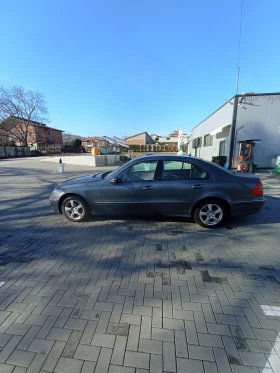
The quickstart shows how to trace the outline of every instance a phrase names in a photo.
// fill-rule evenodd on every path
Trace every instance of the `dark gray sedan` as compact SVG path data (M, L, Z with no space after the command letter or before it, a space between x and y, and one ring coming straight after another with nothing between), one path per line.
M121 214L156 214L193 217L198 224L207 228L216 227L222 223L227 215L233 216L256 213L260 211L264 205L265 201L263 197L263 186L259 178L252 176L241 176L228 171L217 165L200 159L186 156L166 155L149 155L132 160L111 173L99 173L66 181L56 187L50 197L50 202L53 209L62 214L72 222L84 222L90 215L101 214L105 215L110 214L116 215Z

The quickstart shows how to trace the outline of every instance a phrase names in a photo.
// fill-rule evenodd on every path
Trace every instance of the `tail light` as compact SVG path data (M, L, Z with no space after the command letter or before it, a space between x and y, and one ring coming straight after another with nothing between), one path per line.
M263 194L263 185L261 181L252 189L252 194L258 196L262 196Z

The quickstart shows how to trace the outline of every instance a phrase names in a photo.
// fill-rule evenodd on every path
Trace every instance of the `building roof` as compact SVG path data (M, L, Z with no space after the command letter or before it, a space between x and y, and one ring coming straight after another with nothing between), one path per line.
M192 130L193 130L217 112L223 107L233 100L237 97L238 98L254 96L272 96L276 95L279 96L280 94L280 92L268 93L260 93L246 92L244 93L235 95L228 100L226 100L226 102L218 108L212 113L195 126Z
M18 117L14 117L14 119L17 119L23 121L28 122L32 125L46 128L55 130L61 132L65 132L62 130L60 130L56 128L48 126L47 125L40 122L35 121L31 120L28 121L27 119ZM9 119L11 118L6 118Z
M179 130L178 130L171 132L169 135L169 137L178 137L179 133ZM187 136L187 134L185 133L182 134L185 136Z

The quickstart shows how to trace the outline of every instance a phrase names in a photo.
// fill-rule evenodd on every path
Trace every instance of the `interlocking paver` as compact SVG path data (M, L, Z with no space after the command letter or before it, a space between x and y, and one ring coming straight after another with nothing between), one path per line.
M6 364L0 363L0 372L3 373L11 373L13 371L14 367L13 365Z
M32 373L43 372L40 370L44 363L47 357L47 355L43 354L37 354L34 358L32 362L29 366L26 372L27 373Z
M43 366L42 369L47 371L52 372L54 369L58 361L65 346L65 344L66 343L57 341L54 345Z
M52 328L47 337L47 339L53 340L54 341L58 341L67 342L71 334L71 330L59 328Z
M30 351L43 354L49 354L54 344L54 341L53 341L42 339L35 338L28 348L28 351Z
M7 361L8 364L18 365L24 367L28 367L31 363L34 357L35 357L35 353L27 351L17 350L15 350L11 355Z
M280 228L279 199L269 197L261 218L256 215L229 222L229 229L222 227L215 231L204 231L198 226L179 221L154 219L144 220L123 218L119 220L98 218L81 225L79 229L51 211L48 204L49 187L68 178L83 174L87 168L67 165L65 174L57 174L53 164L33 160L10 160L1 164L0 192L0 254L9 258L9 264L1 264L1 280L4 284L0 289L0 364L14 368L13 373L65 372L70 373L74 366L78 373L106 372L133 373L162 372L165 368L177 372L232 373L273 373L279 370L280 323L278 319L268 318L260 306L280 306L280 272L278 268L278 240ZM15 357L23 361L31 353L37 354L28 366L6 364ZM174 266L174 261L189 264L185 271L180 264ZM10 197L13 189L17 192L17 201ZM93 362L93 348L100 352ZM134 365L124 367L125 362L132 360ZM162 345L166 355L163 367ZM18 350L25 355L17 355ZM167 264L161 267L158 263Z
M1 349L0 356L0 362L6 362L6 361L12 353L15 350L22 338L23 337L17 336L13 336L2 350Z
M12 337L12 335L4 334L5 333L0 333L0 347L4 347L9 341Z
M115 365L110 365L109 369L109 373L135 373L135 369L134 368L126 367Z
M221 336L212 334L206 334L198 333L198 336L199 344L203 346L216 347L218 347L223 348L224 346L222 341Z
M138 350L139 352L143 352L157 354L162 354L162 342L160 341L152 340L148 339L144 339L140 338L139 342L139 346Z
M201 360L214 361L214 357L212 348L210 347L201 346L193 345L189 345L188 348L189 353L189 357L192 359Z
M174 341L174 331L172 330L164 329L152 328L152 339L163 341L172 342Z
M204 366L205 373L218 373L218 370L216 364L214 362L204 361L203 364L203 368Z
M268 367L268 362L265 354L260 352L256 353L254 352L240 351L239 353L241 358L244 365L247 365L261 367Z
M101 349L100 348L100 347L91 346L83 345L79 344L81 345L78 345L75 353L74 356L75 359L79 359L93 361L97 361Z
M188 372L193 373L204 373L202 362L196 360L180 358L177 358L177 372L180 373L184 373Z
M69 318L65 325L64 324L64 328L68 329L77 330L83 331L85 329L87 322L86 320L78 319L78 320L74 318Z
M124 365L127 366L138 368L150 369L149 368L149 354L145 353L141 353L137 352L127 351L125 354Z
M111 359L111 364L122 365L123 363L125 351L126 349L127 337L122 336L118 336L116 337L116 341L114 347L114 348Z
M82 367L83 363L81 360L69 358L61 357L59 360L57 365L54 371L56 373L79 373Z
M158 373L163 371L163 359L162 355L157 355L151 354L150 357L150 373Z
M136 351L138 350L138 346L140 333L140 328L139 326L131 325L129 330L129 334L127 344L127 350Z
M104 347L113 348L115 341L116 336L114 335L103 334L99 333L95 333L91 342L92 345L97 346Z

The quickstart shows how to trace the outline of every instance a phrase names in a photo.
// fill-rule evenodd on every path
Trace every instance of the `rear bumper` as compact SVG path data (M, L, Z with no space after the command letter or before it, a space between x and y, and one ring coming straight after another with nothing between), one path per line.
M231 215L234 216L252 214L257 213L262 210L265 204L265 198L260 198L250 201L246 201L232 202L231 207Z

